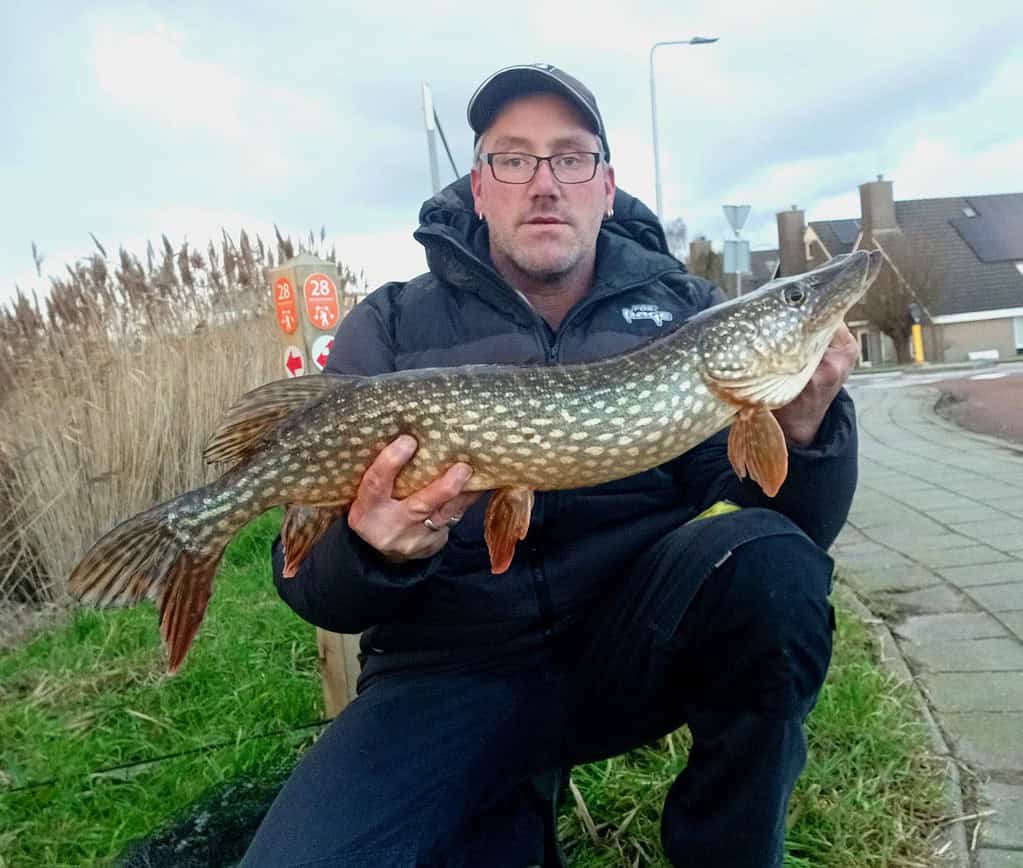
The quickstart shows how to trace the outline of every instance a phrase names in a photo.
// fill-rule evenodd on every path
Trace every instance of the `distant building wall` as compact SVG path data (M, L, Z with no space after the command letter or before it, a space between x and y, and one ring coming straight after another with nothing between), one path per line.
M860 353L857 365L864 368L895 365L897 357L892 340L866 321L849 321L848 326L859 342L860 346Z
M806 245L806 255L808 268L816 268L825 263L831 258L818 238L814 237L809 239Z
M971 352L993 349L998 350L1000 359L1017 359L1017 352L1012 317L1005 318L941 325L939 338L945 361L950 362L967 361Z

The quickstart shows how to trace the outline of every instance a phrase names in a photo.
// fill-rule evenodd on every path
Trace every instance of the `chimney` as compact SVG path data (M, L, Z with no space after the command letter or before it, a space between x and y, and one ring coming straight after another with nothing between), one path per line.
M805 219L804 211L793 205L790 211L777 212L777 219L780 259L779 277L805 273L807 269L807 264L805 244Z
M707 258L712 251L712 242L708 239L698 238L691 241L689 247L689 262L693 264L701 262L706 262Z
M892 181L883 180L883 175L878 174L877 180L859 185L861 204L862 228L865 235L873 231L897 229L894 206Z

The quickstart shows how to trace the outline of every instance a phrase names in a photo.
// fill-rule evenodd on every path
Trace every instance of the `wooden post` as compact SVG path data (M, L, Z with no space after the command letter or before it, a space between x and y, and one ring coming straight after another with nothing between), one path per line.
M325 716L329 718L336 717L356 695L356 686L359 670L357 658L358 650L358 637L334 633L318 628L316 629L319 661L323 688Z
M340 318L351 307L338 292L340 276L334 263L320 259L307 253L301 253L276 268L267 270L267 278L273 294L282 352L282 376L294 377L323 370L333 339L333 333ZM317 643L326 717L334 717L356 696L356 681L359 673L357 636L344 636L317 628Z

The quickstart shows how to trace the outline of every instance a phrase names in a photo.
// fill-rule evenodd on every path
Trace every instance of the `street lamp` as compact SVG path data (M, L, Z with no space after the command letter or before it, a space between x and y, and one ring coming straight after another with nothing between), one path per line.
M662 209L662 195L660 174L658 135L654 67L654 52L657 47L667 45L694 45L709 44L718 41L718 37L694 37L686 40L663 41L654 43L651 47L649 54L650 89L653 139L656 203L657 218L660 222L663 218Z

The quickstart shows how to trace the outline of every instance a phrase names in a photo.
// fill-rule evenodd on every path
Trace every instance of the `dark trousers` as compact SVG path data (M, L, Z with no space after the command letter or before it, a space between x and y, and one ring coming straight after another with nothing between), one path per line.
M705 868L770 868L781 865L787 800L806 759L803 722L814 703L830 661L833 618L829 600L832 560L783 517L765 510L746 510L686 525L652 548L607 598L542 645L520 652L390 668L374 676L371 657L356 699L309 750L278 797L250 847L242 866L515 868L553 864L543 844L551 823L530 782L543 772L620 754L688 723L694 738L688 764L669 790L662 815L662 844L672 865Z

